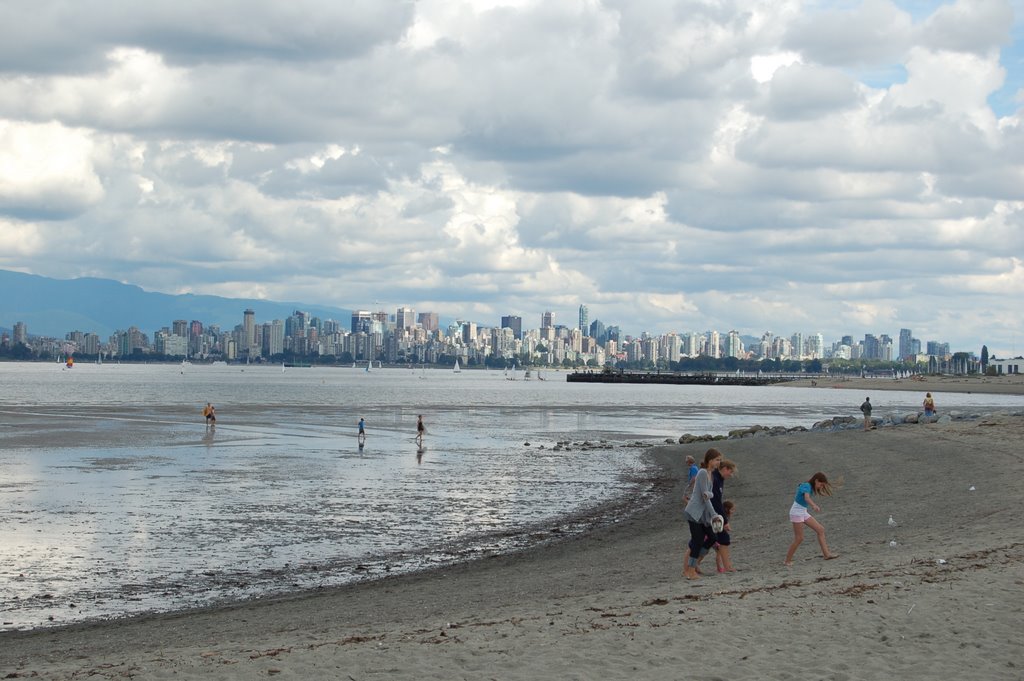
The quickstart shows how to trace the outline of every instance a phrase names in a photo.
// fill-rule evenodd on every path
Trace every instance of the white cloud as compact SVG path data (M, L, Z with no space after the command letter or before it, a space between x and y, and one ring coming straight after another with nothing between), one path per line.
M92 164L93 142L88 131L66 127L58 123L36 124L0 119L0 214L67 216L81 212L102 199L103 188Z
M1024 143L1019 115L995 115L991 97L1021 77L1011 6L999 0L899 4L885 0L846 2L505 1L225 3L113 2L92 13L73 3L11 1L0 8L0 263L43 274L108 276L158 290L255 296L354 307L407 304L453 316L520 314L529 321L548 308L570 316L584 302L595 317L628 331L705 330L894 334L906 324L970 349L980 346L979 332L1020 336L1020 322L985 310L1006 310L1019 297Z

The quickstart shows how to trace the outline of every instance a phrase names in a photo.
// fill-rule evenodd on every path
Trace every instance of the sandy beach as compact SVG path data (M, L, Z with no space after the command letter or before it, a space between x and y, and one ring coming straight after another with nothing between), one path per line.
M660 498L652 507L578 538L439 570L327 591L200 611L0 635L0 676L7 678L253 679L257 678L416 679L937 679L942 678L1021 679L1024 675L1024 566L1024 460L1018 444L1024 435L1024 416L992 415L973 421L880 428L871 432L808 433L724 441L719 448L739 465L739 474L726 485L726 497L735 501L733 558L739 573L718 575L709 561L704 579L690 583L679 576L685 531L680 505L685 453L703 454L704 445L666 446L653 453L663 465ZM838 560L823 561L811 536L801 546L792 569L781 565L792 533L786 514L795 485L819 469L844 482L835 497L822 499L819 515Z
M861 391L883 390L920 391L923 395L927 392L938 393L942 392L996 394L1024 394L1024 375L1014 374L1012 375L990 376L971 375L965 376L923 375L902 379L881 378L838 377L829 379L803 379L777 384L787 387L813 387L823 389L847 389Z

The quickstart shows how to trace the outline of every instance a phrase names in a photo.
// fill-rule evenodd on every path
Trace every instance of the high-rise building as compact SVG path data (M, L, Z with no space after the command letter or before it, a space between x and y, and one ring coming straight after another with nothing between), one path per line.
M804 335L798 332L791 335L790 346L791 357L798 360L803 358L807 354L805 344L805 340Z
M507 328L512 330L515 339L520 340L522 339L522 317L510 315L501 317L501 328L503 329Z
M411 329L415 327L415 313L412 307L402 307L397 309L396 314L396 328L400 330L405 329Z
M541 318L540 328L553 328L555 325L555 313L550 311L546 311L542 313Z
M744 352L743 344L740 338L740 334L736 331L732 329L727 336L725 356L730 357L741 358Z
M423 312L418 314L417 320L419 324L424 331L431 332L437 331L439 328L438 314L434 312Z
M372 314L368 311L362 310L352 311L351 320L351 333L369 333L372 326Z
M912 347L912 342L913 338L911 329L901 328L899 334L899 340L898 355L897 359L901 361L913 356Z
M463 322L461 326L462 342L467 345L475 344L477 333L477 327L475 322Z
M820 359L824 358L824 339L821 333L810 334L806 341L805 350L807 358L812 359Z
M12 341L14 345L28 345L27 328L24 322L19 321L14 324L13 331Z
M718 358L721 357L721 337L719 332L715 331L710 331L708 335L707 343L705 348L707 356L714 358Z
M865 359L881 359L881 343L879 339L872 334L865 334L863 345L863 352L862 357Z
M587 334L589 330L589 312L586 305L581 304L579 307L578 328L583 334Z
M265 356L270 357L280 354L284 352L285 324L280 320L273 320L272 322L263 325L263 351Z
M244 310L243 325L243 334L241 342L240 352L249 356L258 356L260 353L260 348L256 343L255 312L251 309Z

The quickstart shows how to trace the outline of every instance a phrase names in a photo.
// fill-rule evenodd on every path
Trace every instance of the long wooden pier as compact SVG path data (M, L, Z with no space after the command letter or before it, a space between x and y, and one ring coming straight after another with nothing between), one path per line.
M597 383L662 384L695 385L761 386L791 381L792 377L782 376L709 373L661 372L619 371L598 371L596 372L575 372L567 375L566 382Z

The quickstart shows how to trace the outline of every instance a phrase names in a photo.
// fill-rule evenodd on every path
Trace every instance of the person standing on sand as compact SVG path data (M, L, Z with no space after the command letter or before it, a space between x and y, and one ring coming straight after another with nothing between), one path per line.
M734 502L730 500L726 500L722 502L723 512L723 517L726 523L722 533L718 533L718 537L719 545L728 548L731 541L729 534L731 530L730 526L731 518L735 511L736 506ZM728 550L724 553L716 548L716 566L719 573L730 572L736 571L732 565L729 557ZM724 534L726 542L721 541Z
M933 417L935 414L935 403L930 392L928 392L923 402L924 416L929 417Z
M871 418L872 406L870 402L870 398L866 397L860 408L864 416L864 430L867 431L873 427Z
M366 436L365 427L365 420L361 417L358 423L358 440L364 440Z
M824 473L816 472L808 481L798 485L794 499L789 514L793 528L794 538L788 550L784 565L791 568L795 553L803 539L803 528L805 524L816 533L822 554L825 560L833 559L839 556L830 551L826 541L825 528L809 514L808 507L812 508L815 512L820 512L820 507L810 498L814 495L831 496L833 491L832 487Z
M423 421L423 416L419 414L417 424L417 431L416 440L417 444L422 446L423 437L425 433L425 425Z
M711 528L712 520L716 513L711 501L713 493L711 473L718 468L722 460L722 453L712 447L706 453L701 467L695 479L693 493L685 508L685 515L690 529L690 540L683 574L687 579L695 580L700 578L697 568L698 560L708 552L715 542L715 534Z
M712 471L713 485L712 504L717 514L722 516L724 523L722 531L715 533L716 563L719 567L719 572L734 572L731 562L730 553L731 538L729 533L731 529L729 523L729 514L724 504L724 482L732 477L737 471L736 463L723 458L717 470Z
M216 418L215 409L212 404L208 402L204 409L203 408L202 413L205 418L207 427L216 426Z

